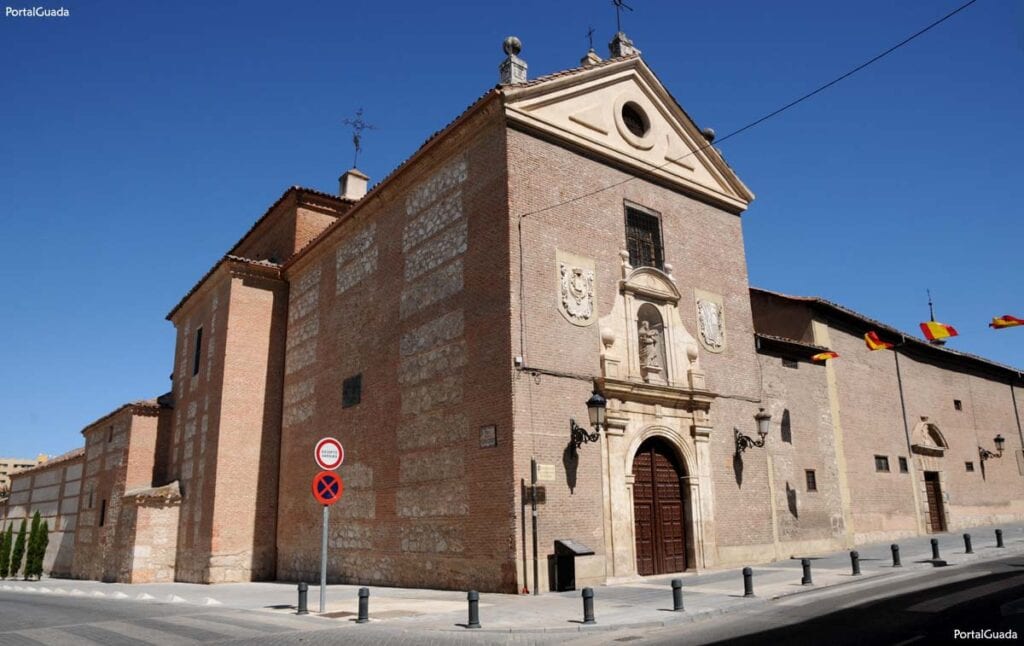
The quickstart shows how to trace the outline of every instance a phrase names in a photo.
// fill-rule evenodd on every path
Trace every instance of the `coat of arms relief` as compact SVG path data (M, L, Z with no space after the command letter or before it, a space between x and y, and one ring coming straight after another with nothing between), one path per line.
M565 262L559 262L560 296L560 309L569 321L574 324L584 326L594 322L594 269L576 266Z
M719 352L723 350L725 341L722 304L714 300L698 298L697 305L698 332L701 343L709 350L713 352Z

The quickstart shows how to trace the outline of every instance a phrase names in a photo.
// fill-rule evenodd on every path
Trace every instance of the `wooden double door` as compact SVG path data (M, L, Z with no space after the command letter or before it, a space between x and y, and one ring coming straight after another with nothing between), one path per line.
M683 472L671 447L663 440L655 438L643 443L634 458L633 465L634 484L633 489L637 570L641 576L678 572L686 570L684 493L683 486Z
M946 524L944 511L943 498L939 476L938 472L927 471L924 473L925 479L925 485L930 525L930 531L934 533L946 532Z

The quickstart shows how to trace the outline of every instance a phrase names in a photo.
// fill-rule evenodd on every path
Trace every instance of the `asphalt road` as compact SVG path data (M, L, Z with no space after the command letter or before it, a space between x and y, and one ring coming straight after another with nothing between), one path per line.
M723 644L742 646L768 644L825 644L829 646L906 645L930 646L934 644L981 642L990 643L1019 643L1024 637L1024 557L1018 556L952 568L938 568L923 574L895 578L888 582L846 586L784 598L752 610L743 610L704 622L643 633L617 634L610 641L640 645ZM957 638L957 631L1016 632L1016 638L971 639L963 635Z

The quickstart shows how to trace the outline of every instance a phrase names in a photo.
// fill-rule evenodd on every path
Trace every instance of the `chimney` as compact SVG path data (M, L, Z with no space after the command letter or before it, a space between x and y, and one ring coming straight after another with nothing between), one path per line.
M505 60L499 65L499 84L514 84L527 82L527 63L522 59L518 57L518 53L521 51L522 45L521 41L515 36L508 36L503 43L503 49L507 56Z
M341 198L345 199L358 200L365 196L367 192L369 177L357 169L353 167L339 177L339 193Z
M635 47L634 44L624 32L619 31L615 35L613 39L609 44L609 50L612 58L628 56L634 54L641 54L640 50Z

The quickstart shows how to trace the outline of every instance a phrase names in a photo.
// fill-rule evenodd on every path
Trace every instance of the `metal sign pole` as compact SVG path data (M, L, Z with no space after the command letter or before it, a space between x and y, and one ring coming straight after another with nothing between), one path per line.
M319 611L322 615L325 611L327 572L328 531L329 511L329 505L323 505L322 541L320 579L320 594Z
M538 543L538 535L537 486L537 464L535 458L531 458L531 488L530 486L531 498L532 532L533 552L534 559L533 566L534 589L533 594L539 596L539 566Z

